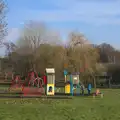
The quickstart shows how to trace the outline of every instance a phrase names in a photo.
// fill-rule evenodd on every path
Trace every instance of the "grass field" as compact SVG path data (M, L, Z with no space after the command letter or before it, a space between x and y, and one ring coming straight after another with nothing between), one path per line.
M120 90L114 90L110 89L112 90L101 90L103 91L105 95L103 98L97 97L95 99L92 97L91 96L87 97L74 97L73 99L63 100L59 100L51 99L53 100L47 99L34 99L36 98L28 99L17 99L19 98L13 99L0 99L0 120L120 120Z

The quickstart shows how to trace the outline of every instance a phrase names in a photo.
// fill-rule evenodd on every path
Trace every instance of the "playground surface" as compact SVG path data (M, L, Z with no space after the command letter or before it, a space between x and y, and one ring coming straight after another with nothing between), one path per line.
M73 97L73 99L62 99L64 100L58 99L47 99L41 98L43 99L37 98L31 98L21 99L15 98L7 99L9 98L0 99L0 119L3 120L28 120L49 120L89 120L119 120L120 118L120 89L108 89L104 90L100 90L103 91L105 96L102 98L98 97L94 98L92 96L78 97Z

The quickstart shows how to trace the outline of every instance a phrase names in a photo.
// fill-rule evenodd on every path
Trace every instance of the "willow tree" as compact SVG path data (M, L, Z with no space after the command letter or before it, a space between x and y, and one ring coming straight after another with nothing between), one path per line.
M76 72L80 71L81 72L80 76L84 77L84 79L86 79L91 78L87 76L91 76L94 81L94 87L96 87L95 75L96 71L100 71L100 68L97 62L98 62L99 56L99 54L96 48L94 48L86 38L85 36L80 33L73 33L75 32L71 33L69 38L68 45L67 54L68 52L67 56L68 64L68 69L72 72ZM88 78L85 78L86 77Z

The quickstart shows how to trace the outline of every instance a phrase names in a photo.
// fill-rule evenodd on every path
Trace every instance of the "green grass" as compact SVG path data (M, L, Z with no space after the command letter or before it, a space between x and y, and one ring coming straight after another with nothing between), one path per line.
M99 97L99 96L94 99L94 98L90 96L88 97L74 97L73 99L69 100L58 100L52 99L54 100L46 99L34 99L36 98L28 99L0 99L0 120L44 120L119 120L120 118L120 90L102 90L102 92L106 95L102 98Z

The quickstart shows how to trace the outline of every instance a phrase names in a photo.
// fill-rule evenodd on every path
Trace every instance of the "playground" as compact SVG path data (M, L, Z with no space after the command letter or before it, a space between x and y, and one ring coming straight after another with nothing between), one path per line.
M90 119L101 120L119 120L120 118L120 109L119 107L120 103L119 98L120 100L120 90L118 89L100 89L100 93L104 93L104 97L99 96L101 95L95 96L93 94L88 95L88 89L89 88L85 89L84 94L82 94L80 85L81 86L82 84L79 78L79 73L75 74L70 74L66 71L64 71L64 84L63 88L56 88L55 75L55 70L50 68L50 69L46 68L46 73L43 77L39 78L37 74L34 74L37 76L31 77L31 76L33 71L29 73L28 72L28 76L23 83L22 81L21 83L21 79L19 75L15 75L14 79L12 81L11 85L7 87L0 87L0 97L1 95L0 102L0 107L1 105L0 112L0 118L4 120L11 120L15 119L20 120L38 120L38 118L41 120L45 120L49 119L56 120L69 120L67 119L74 120L81 120L79 119L86 120ZM96 89L90 88L90 93L96 93Z
M0 116L1 120L15 120L13 119L22 120L38 120L38 118L41 120L46 120L50 119L55 120L86 120L90 119L89 120L95 119L93 120L119 120L120 118L120 100L119 102L120 96L120 90L117 89L113 90L110 89L106 90L104 89L100 91L104 91L105 95L103 99L99 98L101 97L96 97L95 100L92 96L84 97L80 97L74 96L74 98L72 99L65 99L61 100L57 99L43 99L37 98L15 99L15 98L10 99L4 98L6 99L0 99Z
M15 74L12 79L11 82L10 86L7 88L6 86L6 90L2 89L0 89L0 97L5 97L5 98L9 96L9 98L12 97L13 99L13 95L18 98L19 96L20 98L27 97L42 97L43 99L43 95L46 98L63 98L67 99L72 98L71 96L81 96L85 95L84 90L85 92L85 88L84 86L80 80L80 76L79 73L68 73L68 71L66 70L64 70L64 79L63 84L65 85L61 87L63 88L57 88L55 85L60 83L56 83L55 76L55 69L53 68L46 68L44 73L43 75L39 77L38 74L38 73L33 70L29 71L27 76L24 81L22 80L20 75L19 74ZM92 88L91 84L88 84L88 88L86 90L88 91L87 95L91 95L91 92ZM15 96L16 95L18 96Z

